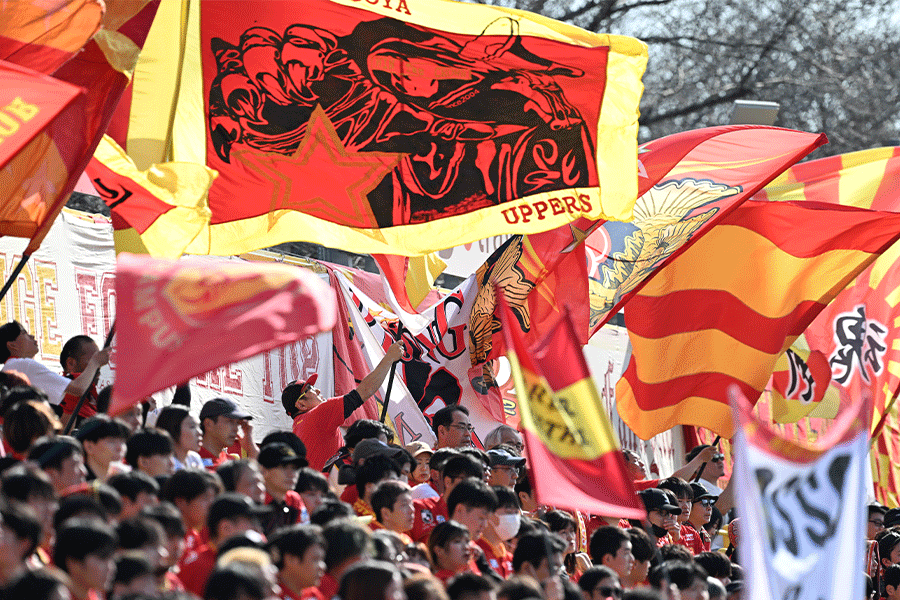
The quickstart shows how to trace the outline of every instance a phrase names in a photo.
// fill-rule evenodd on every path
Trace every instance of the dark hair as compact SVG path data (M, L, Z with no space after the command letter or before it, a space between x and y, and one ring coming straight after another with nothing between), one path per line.
M648 579L652 586L657 589L661 589L661 583L664 577L671 583L673 583L682 591L691 587L697 579L701 579L705 584L707 574L702 567L692 561L670 560L654 567L650 571Z
M603 565L595 565L584 571L578 581L578 586L590 596L594 589L601 580L608 578L612 578L619 582L619 577L617 573L610 568Z
M427 542L429 553L436 568L438 568L435 550L436 547L444 548L450 543L462 537L472 537L467 527L456 521L449 520L442 523L437 524L431 532Z
M885 569L883 579L885 585L889 585L896 588L900 585L900 564L893 564Z
M455 479L462 476L483 479L484 473L484 468L481 462L470 456L462 454L458 454L447 459L441 470L441 477Z
M244 473L252 468L252 462L248 459L238 459L236 460L229 460L219 465L215 471L221 480L224 490L232 492L236 491L236 487Z
M382 455L375 455L365 460L360 466L356 468L355 484L359 498L364 498L366 484L375 483L392 474L399 478L400 470L396 463L389 457Z
M116 531L119 547L125 550L137 550L150 545L156 546L162 543L164 532L161 526L157 521L144 517L137 517L121 521L116 527Z
M303 467L298 472L297 485L294 487L296 492L301 493L313 490L324 492L328 492L330 490L327 478L319 472L309 467Z
M513 489L516 494L518 499L519 494L523 492L530 496L532 495L531 477L532 475L530 470L526 470L524 476L520 477L514 485Z
M709 532L713 532L709 535L714 536L716 531L720 529L723 522L723 516L720 510L713 504L712 513L709 522L701 526Z
M891 552L900 542L900 531L892 528L881 531L876 538L878 545L879 556L883 558L889 557Z
M537 581L530 577L514 575L501 583L497 594L498 598L502 597L506 600L539 600L544 598L544 593Z
M119 584L128 585L138 578L154 574L153 567L145 554L138 552L126 552L115 559L115 574L113 580L113 584Z
M636 561L642 562L654 559L656 546L652 541L649 536L644 530L637 528L631 528L627 530L632 544L632 553Z
M550 531L554 533L559 533L570 527L577 529L577 521L568 513L561 510L551 510L545 513L542 520L547 524Z
M382 561L366 560L357 563L348 568L341 578L338 596L343 600L385 600L387 588L395 578L399 575L399 571L390 563Z
M517 496L510 488L503 486L492 486L491 489L497 497L497 509L508 508L520 509L521 506Z
M25 331L24 327L19 322L15 320L0 326L0 363L4 363L8 361L11 355L6 343L15 341L21 333Z
M710 551L697 554L693 560L702 567L708 575L717 578L730 578L732 573L732 563L723 553Z
M218 492L221 488L221 481L217 475L202 469L182 469L175 472L166 482L162 489L161 498L173 503L177 498L189 502L204 494L207 490L212 489Z
M266 593L266 584L258 569L240 562L235 562L223 567L215 568L207 581L203 596L204 600L236 600L240 598L248 598L252 600L264 600Z
M117 491L124 498L128 498L131 502L135 502L140 493L145 492L154 496L158 496L160 491L159 486L155 479L140 471L135 470L127 473L119 473L112 476L108 479L107 483Z
M643 588L635 588L625 591L622 600L665 600L668 596L664 597L660 591L649 587L645 587Z
M28 541L29 545L24 555L16 558L22 561L34 552L41 538L41 524L34 512L26 506L19 507L11 505L0 506L0 516L2 516L2 524L11 530L18 539Z
M168 433L162 430L153 428L145 428L137 431L127 439L125 461L134 469L138 469L138 457L150 457L158 455L169 455L173 453L173 439Z
M75 438L68 436L56 436L54 437L47 437L38 439L31 448L28 453L28 460L36 462L43 470L50 469L61 470L64 461L76 455L82 455L82 448L80 443Z
M480 449L472 447L468 447L460 449L460 454L471 456L481 463L484 469L486 470L491 467L491 461L486 452Z
M657 486L660 489L668 490L674 493L676 498L680 500L686 499L692 501L694 495L693 490L688 482L678 477L673 476L662 480Z
M38 398L16 401L5 413L3 427L3 437L17 454L24 454L37 440L54 435L58 420L50 408L44 402L46 395L29 387L18 386L12 390L11 395L26 396L34 396Z
M53 564L68 573L67 558L83 562L88 555L95 555L108 558L115 552L117 545L116 534L109 525L94 519L73 518L61 526L57 531L55 545L53 551Z
M108 412L110 405L113 385L108 385L98 390L98 395L96 401L97 412L102 413Z
M708 444L703 444L693 447L687 454L684 461L688 463L692 460L704 449L711 446Z
M343 437L346 448L354 448L361 440L376 438L380 435L384 435L389 444L394 438L394 432L382 422L369 419L360 419L351 423Z
M92 495L80 494L73 494L61 499L59 506L53 517L54 529L59 530L69 519L78 518L89 518L98 520L102 522L106 522L109 516L109 514L99 500Z
M324 526L336 520L354 517L355 513L350 505L339 500L330 499L326 499L314 510L310 516L310 523L322 526Z
M160 502L159 504L144 506L139 514L142 518L151 519L159 524L167 536L173 538L184 537L186 533L186 528L180 512L172 503L166 502Z
M693 556L688 548L679 544L667 544L659 547L660 554L663 561L674 561L693 562Z
M35 570L26 570L7 584L3 589L6 598L27 598L31 600L49 600L60 597L60 591L67 589L67 576L57 568L51 567L45 567Z
M452 518L456 507L461 504L469 509L476 508L484 508L491 512L496 511L498 502L496 496L490 487L481 479L467 478L456 485L447 497L447 505L448 515Z
M322 534L322 530L319 526L306 524L296 524L276 530L268 541L267 548L273 556L273 562L280 571L284 565L284 555L288 554L298 557L302 560L308 549L317 544L324 549L326 545L325 539Z
M592 561L596 564L601 564L604 556L609 554L615 557L623 542L631 542L631 536L622 528L615 526L602 526L595 531L590 538L589 547L589 551Z
M8 499L23 503L28 503L30 498L35 497L52 500L57 498L56 491L48 477L43 471L23 466L17 466L7 471L2 478L2 495Z
M326 552L324 561L329 571L349 559L363 555L368 544L369 534L368 530L356 522L349 519L338 519L323 526L322 534L326 542Z
M293 449L298 456L302 457L306 457L307 453L307 449L305 443L296 434L291 431L276 430L269 433L263 438L259 445L259 449L271 443L280 442L286 444Z
M437 411L432 417L432 429L436 438L438 435L438 429L441 425L446 428L452 424L453 420L453 413L457 412L461 412L467 416L470 414L468 409L464 406L460 404L450 404Z
M441 581L428 573L417 573L405 579L403 587L407 600L450 600Z
M77 358L82 352L82 346L88 343L95 343L95 341L90 337L86 335L76 335L71 338L64 344L60 353L59 360L62 368L64 372L67 372L66 363L69 358Z
M525 561L532 565L535 569L539 568L543 561L547 560L549 565L549 553L556 553L562 554L567 546L566 542L556 534L545 532L526 534L518 540L514 553L512 562L514 571L519 572Z
M184 406L176 404L172 404L163 408L158 415L155 426L158 429L167 432L176 446L180 443L181 431L183 421L190 416L190 412L188 408Z
M132 433L123 422L101 413L86 419L75 433L74 437L82 443L86 441L97 442L102 439L109 438L115 438L127 440Z
M384 522L381 510L385 508L393 512L396 501L402 494L410 492L410 486L404 482L392 480L388 480L379 484L372 494L370 503L376 519L380 523Z
M429 460L429 469L441 472L446 461L453 457L461 454L456 448L442 448L434 450Z
M447 592L452 600L464 600L471 597L475 597L484 592L489 593L496 590L496 586L493 581L482 575L478 575L471 572L464 572L454 577L447 582Z

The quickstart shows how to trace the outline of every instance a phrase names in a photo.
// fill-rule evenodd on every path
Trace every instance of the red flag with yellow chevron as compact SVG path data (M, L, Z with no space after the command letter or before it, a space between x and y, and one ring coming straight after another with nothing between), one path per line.
M900 340L897 327L900 316L900 244L895 244L864 271L814 320L804 334L810 349L822 352L828 359L831 371L831 386L837 390L844 404L856 399L860 390L869 390L874 404L874 423L885 417L882 431L873 434L872 465L876 498L887 505L896 506L900 503L900 424L896 404L884 415L900 386ZM900 147L885 147L832 157L796 165L766 188L764 197L770 200L796 199L801 198L886 211L900 212Z
M638 519L646 517L642 502L637 497L616 437L602 408L603 404L594 386L580 346L576 345L573 325L566 314L536 347L527 348L503 295L498 293L500 314L519 405L519 410L528 459L532 472L538 474L532 482L536 499L539 503L606 516Z
M839 292L900 237L900 214L809 202L767 202L747 201L653 277L626 306L625 318L633 351L631 360L615 391L619 413L631 429L645 440L680 423L703 427L730 438L734 429L726 390L734 383L752 400L758 399L779 357Z
M771 380L771 392L772 417L775 423L793 423L810 414L820 406L831 380L831 370L826 356L818 351L806 351L799 349L790 348L777 360Z
M502 233L532 233L551 229L583 217L629 220L637 190L636 137L646 46L634 38L592 33L524 11L443 0L395 0L363 3L346 0L244 1L236 11L232 1L206 0L179 12L163 7L185 34L171 74L182 73L179 86L166 79L165 89L179 97L157 103L178 110L151 140L125 134L127 152L171 144L173 159L200 162L220 173L210 191L210 235L198 236L186 251L196 254L233 254L286 241L303 240L359 252L417 255ZM139 63L131 106L146 108L148 94ZM189 145L188 158L179 143Z

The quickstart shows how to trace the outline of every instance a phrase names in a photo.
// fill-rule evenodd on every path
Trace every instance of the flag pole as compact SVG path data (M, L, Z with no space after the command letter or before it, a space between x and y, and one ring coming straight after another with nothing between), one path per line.
M83 393L79 399L70 419L67 424L63 433L65 435L69 434L73 428L81 409L85 402L87 397L90 393L90 389L94 382L91 383ZM110 347L115 331L115 321L113 321L106 339L103 349L106 349ZM99 376L99 368L95 378Z
M388 384L384 398L380 419L381 423L385 423L392 388L396 371L397 365L399 361L396 361L392 363L388 378ZM402 340L402 336L403 324L398 322L398 332L397 330L398 339L394 342Z
M698 482L701 478L703 472L708 462L703 462L699 468L696 475L693 480L694 482ZM720 441L721 436L718 434L710 446L715 448Z
M11 287L13 283L22 270L32 254L23 254L23 255L19 262L0 290L0 301L4 297Z

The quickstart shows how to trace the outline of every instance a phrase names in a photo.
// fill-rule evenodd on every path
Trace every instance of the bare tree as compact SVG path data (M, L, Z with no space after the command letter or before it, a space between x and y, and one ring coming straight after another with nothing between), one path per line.
M535 11L591 30L634 36L648 43L650 56L641 108L641 141L693 128L729 123L734 99L770 100L782 105L778 125L795 129L827 133L831 142L816 155L841 153L887 144L897 144L900 137L900 0L762 0L752 3L739 0L518 0L496 0L492 3Z

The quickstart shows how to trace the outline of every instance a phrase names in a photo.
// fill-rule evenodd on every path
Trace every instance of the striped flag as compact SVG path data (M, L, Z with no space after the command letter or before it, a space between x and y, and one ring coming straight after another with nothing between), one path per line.
M883 419L881 432L873 432L872 469L876 498L886 505L897 506L900 502L900 423L896 404L888 411L891 400L900 388L900 334L896 326L900 313L900 244L895 244L864 271L814 320L805 333L807 345L827 356L831 370L831 386L845 404L859 395L859 390L867 390L873 398L874 423ZM796 165L768 186L760 196L774 201L804 199L900 213L900 147L884 147L836 156Z
M607 417L602 411L603 404L592 381L581 347L575 343L574 327L566 314L536 347L527 348L518 328L513 323L514 317L502 296L498 294L501 319L508 349L507 353L519 403L519 410L530 468L537 475L532 483L537 503L611 517L644 518L645 512L628 475L620 447Z
M677 424L705 427L730 439L734 430L726 392L730 385L738 385L744 394L755 401L759 397L778 359L830 300L900 237L900 214L811 203L746 202L650 280L626 307L626 323L634 353L615 393L621 417L644 440Z

